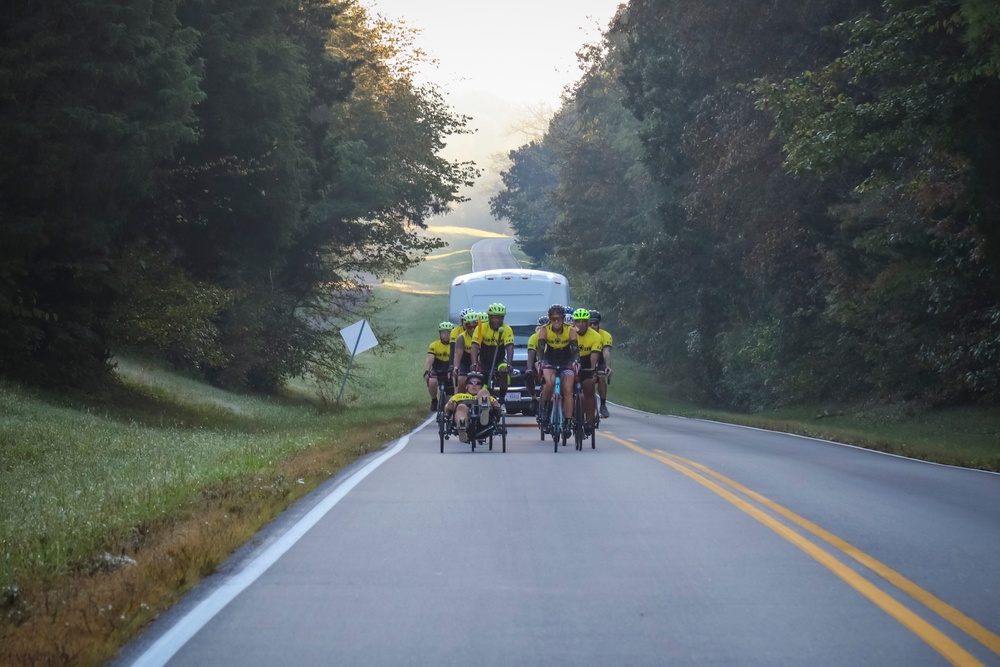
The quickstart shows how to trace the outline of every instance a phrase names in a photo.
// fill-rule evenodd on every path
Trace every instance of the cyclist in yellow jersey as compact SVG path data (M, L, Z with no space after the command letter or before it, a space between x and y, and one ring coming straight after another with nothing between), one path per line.
M539 418L543 423L548 417L548 404L553 397L555 378L557 372L563 376L561 387L565 425L566 429L571 426L573 395L573 376L579 371L579 346L576 328L565 323L565 307L555 303L548 310L549 323L538 330L538 356L541 362L544 381L540 403L541 407Z
M430 412L436 412L438 408L438 390L440 383L447 382L448 369L450 360L450 347L449 342L452 325L448 320L438 324L439 339L432 342L429 346L425 362L424 377L431 399Z
M475 426L469 422L469 411L471 406L478 403L480 407L480 425L487 426L491 413L495 418L500 419L501 408L499 403L483 385L484 381L482 374L475 372L470 372L466 378L467 386L467 392L456 392L444 407L445 416L454 423L461 442L468 442L470 425L475 430Z
M602 314L596 310L591 310L590 328L598 331L602 337L602 355L597 367L597 393L600 401L599 410L601 418L609 418L610 414L606 404L607 398L608 384L612 375L611 358L613 339L612 335L601 326Z
M461 392L465 391L466 378L470 370L472 358L471 353L472 344L479 325L478 313L470 310L463 318L462 329L455 335L454 354L452 361L456 392Z
M529 414L537 414L538 406L538 397L536 393L535 381L541 372L537 357L538 340L539 330L550 322L547 314L538 318L538 327L534 333L529 336L527 343L527 359L525 377L525 387L531 397L531 403L529 409Z
M475 311L471 308L465 308L460 311L458 325L452 329L450 337L451 359L454 365L455 353L455 342L457 337L464 329L465 316Z
M514 341L513 328L504 325L506 307L499 303L492 303L487 310L488 321L481 324L472 346L472 368L483 373L489 386L491 378L496 380L502 402L509 384L509 362L513 361Z
M595 420L596 405L595 392L595 373L602 349L602 339L599 333L595 330L590 329L590 321L591 313L586 309L580 308L573 312L573 324L577 331L580 357L580 378L585 418L585 431L589 436L592 431Z

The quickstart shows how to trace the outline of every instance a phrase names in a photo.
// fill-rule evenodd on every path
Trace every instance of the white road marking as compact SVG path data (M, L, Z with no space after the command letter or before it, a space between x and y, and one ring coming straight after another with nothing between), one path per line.
M133 663L133 667L162 667L199 631L232 600L255 581L366 477L386 461L401 451L408 443L410 437L429 423L429 419L400 439L394 446L370 462L337 487L274 543L244 568L221 585L210 595L179 620Z

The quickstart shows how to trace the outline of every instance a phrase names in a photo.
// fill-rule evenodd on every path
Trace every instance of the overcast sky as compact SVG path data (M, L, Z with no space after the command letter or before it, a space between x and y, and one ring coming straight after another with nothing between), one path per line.
M365 5L389 19L403 18L409 26L423 32L418 39L420 46L440 61L438 84L454 93L469 91L490 92L515 105L532 105L542 101L556 107L562 87L579 77L575 54L583 44L596 41L616 10L619 0L506 0L490 2L482 0L362 0Z

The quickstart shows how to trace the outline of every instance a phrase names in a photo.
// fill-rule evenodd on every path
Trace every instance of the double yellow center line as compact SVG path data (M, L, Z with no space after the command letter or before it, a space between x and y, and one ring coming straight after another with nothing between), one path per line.
M700 464L661 450L648 450L603 431L599 434L671 467L725 499L804 551L927 643L955 666L979 666L983 664L942 632L798 532L734 493L731 489L756 502L822 540L869 569L969 635L1000 656L1000 637L897 572L838 537L775 502Z

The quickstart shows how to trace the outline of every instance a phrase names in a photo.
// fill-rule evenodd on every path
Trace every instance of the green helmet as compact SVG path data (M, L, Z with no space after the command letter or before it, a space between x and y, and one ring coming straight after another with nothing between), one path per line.
M492 303L487 310L487 315L506 315L506 309L504 305L500 303Z
M454 326L450 321L442 321L438 326L438 331L449 331L453 330Z
M462 323L479 322L479 314L474 311L468 311L462 318Z
M590 318L590 311L586 309L582 308L577 308L573 313L573 321L585 320L589 322Z
M484 322L488 321L488 314L485 312L479 312L478 315L479 321Z

